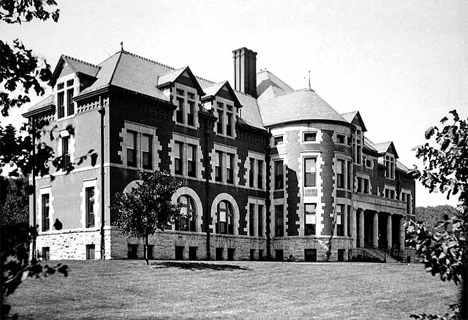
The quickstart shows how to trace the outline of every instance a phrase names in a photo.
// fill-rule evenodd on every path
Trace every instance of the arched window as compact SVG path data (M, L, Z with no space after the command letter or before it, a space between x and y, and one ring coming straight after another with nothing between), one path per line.
M196 232L196 207L193 198L187 195L183 195L178 198L178 203L180 203L180 210L181 216L175 223L175 229L182 231L191 231Z
M218 222L216 228L217 226L217 233L222 234L234 234L233 219L233 209L231 203L225 200L223 200L218 203L217 214Z

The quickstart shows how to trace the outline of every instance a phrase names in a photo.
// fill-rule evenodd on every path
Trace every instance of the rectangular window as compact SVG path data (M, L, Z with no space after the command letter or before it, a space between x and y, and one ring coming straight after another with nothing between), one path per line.
M196 177L196 147L195 145L191 145L189 144L187 148L187 160L188 172L188 176L192 177Z
M280 161L276 161L274 162L275 182L275 188L276 190L281 189L283 189L284 185L284 177L283 166L283 162L281 159Z
M222 261L223 259L223 248L216 248L216 260L218 261Z
M184 258L184 246L175 246L175 260L183 260Z
M188 101L188 109L187 120L187 124L191 126L194 126L194 122L195 106L195 102L193 101Z
M369 179L363 179L363 192L367 194L369 193Z
M275 236L279 237L283 237L284 233L283 209L283 205L276 205L275 208Z
M219 134L223 134L224 118L224 114L223 110L219 110L219 109L217 110L218 114L217 129L217 133ZM218 104L218 108L220 105L223 106L221 105L223 104Z
M345 161L343 160L337 160L337 188L344 188L345 186Z
M48 231L50 228L50 218L49 214L50 210L50 195L48 194L43 194L41 198L42 208L42 231Z
M315 132L307 132L305 133L304 134L304 142L313 142L317 140L317 133Z
M337 205L336 214L336 222L337 236L344 236L343 219L343 217L345 205L341 204L339 204Z
M255 230L254 218L255 214L255 204L251 204L253 203L249 204L249 235L251 236L255 236L254 230Z
M372 166L372 160L366 159L366 166L367 168L371 168Z
M284 259L284 251L282 249L279 249L275 250L275 257L276 261L283 261Z
M304 178L305 183L305 187L316 187L316 159L314 158L305 158L304 160L304 164L305 180Z
M88 187L86 188L85 189L85 200L86 220L86 226L87 228L94 227L95 225L95 220L94 205L95 201L94 196L94 187Z
M42 259L43 261L47 261L50 260L50 247L42 247Z
M179 123L183 124L184 122L184 102L185 102L183 98L177 98L178 107L176 111L176 122Z
M142 159L142 164L144 169L152 169L152 136L144 134L143 134L141 139Z
M68 115L73 115L74 113L74 104L72 100L74 95L74 91L73 88L67 90L67 101L68 111Z
M283 136L276 136L278 137L274 137L274 144L275 146L281 144L283 144Z
M263 170L263 162L262 160L258 160L258 169L257 176L258 188L261 189L263 188L263 174L262 176Z
M137 137L137 133L129 130L127 130L126 140L127 154L127 165L132 167L136 167L136 153Z
M357 150L356 163L360 165L362 161L362 159L361 146L359 145L357 145Z
M251 158L250 159L250 164L249 181L249 187L253 188L254 186L255 167L255 159Z
M57 95L57 99L58 117L59 119L64 117L65 115L65 107L64 102L65 104L64 97L64 92L59 92Z
M62 137L61 142L62 140L62 149L63 171L67 171L69 166L71 165L70 159L69 148L69 142L70 140L68 136L66 137Z
M352 209L351 205L348 205L347 208L347 222L348 220L347 227L347 236L351 237L351 211Z
M234 181L234 155L232 154L226 154L227 158L226 161L226 165L227 183L228 183L232 184Z
M234 260L235 252L235 248L228 248L228 261L232 261Z
M197 251L198 247L196 247L190 246L189 249L189 260L197 260Z
M316 204L306 204L304 205L305 217L305 225L304 234L307 235L315 235L316 233Z
M339 262L343 262L344 260L344 256L345 250L343 249L338 249L337 252L338 257L337 257Z
M360 177L358 177L357 180L357 192L362 192L362 180L364 180Z
M341 144L345 144L347 142L345 142L346 140L344 135L342 135L338 134L337 137L337 143Z
M348 170L347 189L352 191L353 187L353 183L352 168L352 164L349 160L349 162L347 162L347 166Z
M304 249L304 261L309 262L316 262L317 260L317 249Z
M177 174L182 175L183 173L183 144L180 142L175 142L174 159L174 169L175 174Z
M258 232L257 236L262 237L263 235L263 205L258 205L257 219L258 225Z
M89 245L86 245L86 259L89 260L94 260L95 258L95 245L93 244Z
M222 152L218 151L215 151L215 180L219 182L222 182L222 156L223 156Z
M233 115L231 113L227 113L226 133L226 135L232 137L233 135Z
M185 95L184 90L180 89L176 89L176 93L178 96L182 96L183 97Z
M137 259L138 257L138 244L128 244L128 259Z

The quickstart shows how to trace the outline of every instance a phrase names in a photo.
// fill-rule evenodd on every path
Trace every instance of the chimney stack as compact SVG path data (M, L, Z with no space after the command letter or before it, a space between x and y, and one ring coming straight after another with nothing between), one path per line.
M234 89L246 94L253 96L251 97L257 98L257 92L256 88L257 84L256 73L257 73L256 66L256 57L257 53L244 47L233 51L234 57Z

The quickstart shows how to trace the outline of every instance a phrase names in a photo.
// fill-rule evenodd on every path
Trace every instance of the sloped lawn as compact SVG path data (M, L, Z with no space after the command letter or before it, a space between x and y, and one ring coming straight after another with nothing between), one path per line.
M71 268L68 279L58 275L45 279L27 280L9 300L12 305L12 312L20 314L20 319L219 319L409 319L409 314L422 312L445 313L449 304L457 300L457 288L451 283L444 283L424 272L423 265L355 263L299 263L257 262L197 262L153 261L149 267L141 260L116 261L64 261Z

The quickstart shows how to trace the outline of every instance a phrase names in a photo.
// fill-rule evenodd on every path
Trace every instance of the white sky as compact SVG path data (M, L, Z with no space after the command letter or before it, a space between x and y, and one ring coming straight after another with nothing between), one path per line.
M8 41L19 38L38 55L45 58L54 69L61 53L89 62L97 64L120 49L121 40L126 50L174 67L189 65L196 75L216 81L229 80L232 84L233 72L232 50L245 46L257 52L257 69L268 69L295 89L306 88L308 71L311 71L312 88L339 113L359 110L368 129L367 136L374 142L394 141L401 161L409 167L418 162L410 148L424 142L424 131L455 108L466 118L468 92L468 1L443 0L393 1L362 0L358 1L342 0L246 1L242 0L168 1L143 0L135 1L58 1L61 12L59 23L47 22L34 22L21 25L0 25L1 38ZM448 203L442 195L430 195L418 183L416 203L423 206ZM12 113L11 121L18 122L27 107Z

